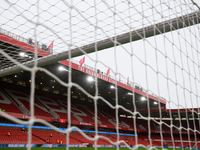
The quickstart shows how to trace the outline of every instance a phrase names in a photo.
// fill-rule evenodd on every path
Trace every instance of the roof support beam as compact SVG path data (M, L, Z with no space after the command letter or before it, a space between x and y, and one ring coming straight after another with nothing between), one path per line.
M117 43L124 44L146 38L164 33L165 33L179 29L190 26L200 23L200 12L198 11L193 13L183 16L166 21L153 25L149 26L123 34L110 38L103 40L81 47L86 53L90 53L95 52L95 47L96 45L98 51L113 47L115 46L114 41L113 41L116 37ZM51 55L43 57L38 59L38 66L42 66L58 62L59 61L64 60L69 58L69 51L64 51L66 52L62 52L55 55ZM12 67L0 70L0 77L4 76L18 72L22 70L22 68L16 65ZM79 56L84 54L78 49L80 48L76 48L71 50L71 58ZM25 65L29 67L31 67L34 65L34 61L35 60L23 63Z

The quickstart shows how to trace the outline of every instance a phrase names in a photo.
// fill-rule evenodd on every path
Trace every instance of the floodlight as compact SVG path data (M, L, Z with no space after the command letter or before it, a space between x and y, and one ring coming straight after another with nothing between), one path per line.
M66 69L62 66L61 65L58 69L61 71L69 71Z
M113 85L110 86L111 89L115 89L115 86Z
M126 93L129 95L133 95L134 94L130 92Z
M141 97L142 102L143 101L147 100L146 97Z
M65 70L64 69L63 65L62 67L61 65L58 69L61 71Z
M88 76L87 80L90 82L94 81L93 77L89 76Z
M26 54L24 52L20 52L19 55L22 57L26 57Z

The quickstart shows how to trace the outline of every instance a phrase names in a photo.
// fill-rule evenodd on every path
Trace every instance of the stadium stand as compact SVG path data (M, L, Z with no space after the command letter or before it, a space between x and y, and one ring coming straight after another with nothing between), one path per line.
M66 135L62 134L52 130L45 130L37 129L33 129L32 132L32 143L35 144L61 144L60 141L64 144L66 144ZM25 144L27 143L27 130L22 130L22 128L9 128L1 127L0 130L0 143L4 143ZM72 144L84 144L82 143L89 144L94 144L94 142L92 142L89 140L83 137L80 133L76 132L71 132L70 134L70 138L69 143ZM126 140L128 144L133 145L134 145L134 137L124 136L120 136L120 140ZM100 145L111 145L109 142L103 139L99 139L97 143ZM110 139L111 141L116 142L117 138L116 135L102 135ZM87 133L88 136L93 137L94 137L95 134L91 133ZM9 136L8 137L8 132L11 132L11 135ZM144 143L144 141L140 140L141 142L138 143ZM52 137L49 135L52 134ZM123 143L120 145L124 145ZM59 143L57 143L58 141L59 141Z
M5 109L7 113L17 116L16 114L21 114L21 119L28 115L30 110L28 101L29 97L27 91L23 89L16 89L15 91L11 88L7 88L9 87L3 85L4 89L0 88L0 99L1 107ZM38 93L35 98L35 116L38 117L44 116L48 120L56 121L58 122L60 118L67 120L67 101L60 97L54 97L55 99L48 97L43 97ZM78 124L84 128L84 126L93 126L94 122L94 113L93 105L89 103L85 106L85 102L77 101L72 106L72 112L71 117L73 123ZM66 144L66 135L50 130L32 129L32 144ZM21 128L6 128L0 127L0 143L27 143L27 132L22 131ZM153 146L159 146L161 145L172 146L173 142L170 134L170 129L167 125L162 125L163 134L163 143L161 143L160 133L160 129L159 125L152 121L150 121L152 142ZM105 110L99 106L98 121L99 125L104 125L103 127L108 131L115 127L115 112ZM191 132L190 140L185 132L183 130L182 139L180 137L178 130L175 128L173 128L174 135L173 133L174 142L175 146L179 147L181 146L186 147L189 145L193 146L196 144L192 141L196 141L193 134L195 133ZM149 145L148 137L147 133L148 129L148 122L144 120L137 119L138 143L138 144ZM94 142L84 138L80 133L76 132L71 132L70 137L69 144L94 144ZM129 118L120 117L120 122L119 124L122 129L123 133L126 129L133 128L133 120ZM124 140L129 145L135 145L135 138L127 136L120 136L120 140ZM104 134L104 136L110 139L111 141L116 142L118 136ZM103 139L99 139L97 144L102 145L109 145L110 143ZM190 128L194 129L194 124L193 120L188 120ZM187 127L187 120L181 120L183 127ZM179 120L173 120L173 123L178 126L180 122ZM199 129L198 122L196 119L195 123L197 131ZM86 134L92 138L96 135L92 133ZM170 121L168 120L163 121L168 125L170 125ZM10 130L11 136L6 135ZM63 123L58 123L60 127ZM53 136L49 137L52 132Z

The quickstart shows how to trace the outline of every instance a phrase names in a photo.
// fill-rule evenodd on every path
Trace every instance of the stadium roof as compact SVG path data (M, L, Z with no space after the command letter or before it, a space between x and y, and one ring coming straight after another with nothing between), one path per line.
M129 110L134 111L133 106L134 100L138 112L146 113L148 109L147 106L148 104L146 100L148 96L149 100L150 110L152 112L159 112L158 101L160 101L161 105L161 110L164 111L166 110L166 103L164 99L159 98L155 95L150 94L149 93L147 97L147 92L139 86L132 83L126 83L122 81L117 81L100 70L96 70L87 65L81 66L76 62L72 60L71 64L72 70L72 82L77 83L90 94L94 96L95 94L95 82L88 82L87 79L89 76L94 78L96 74L97 77L99 96L101 96L108 101L114 106L116 102L115 90L115 83L117 85L118 103L126 108L131 109ZM21 63L32 61L34 61L35 44L32 39L25 39L19 36L13 34L7 31L1 29L0 38L0 49L16 60ZM40 70L36 75L36 90L44 92L51 94L55 94L61 96L67 96L67 88L59 84L56 80ZM30 87L30 73L26 71L21 71L16 73L2 77L0 82L9 84L13 86L19 86ZM64 60L50 65L42 66L54 74L59 78L66 83L68 83L69 65L69 60ZM72 97L78 99L87 101L91 101L91 98L86 95L79 89L72 87ZM2 55L0 55L1 71L8 68L12 69L15 64ZM49 52L47 52L47 46L38 42L38 58L47 56L52 54ZM105 105L101 100L98 104ZM133 95L135 95L135 99L133 99ZM62 65L63 68L59 70Z

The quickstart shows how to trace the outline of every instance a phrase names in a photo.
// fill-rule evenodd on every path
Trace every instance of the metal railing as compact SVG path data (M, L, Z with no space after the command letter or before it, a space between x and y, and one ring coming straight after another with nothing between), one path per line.
M8 36L13 38L14 39L19 41L30 45L35 46L35 42L36 43L33 39L29 38L29 39L27 39L23 37L13 33L4 29L0 28L0 33L1 33ZM37 48L42 49L42 45L44 45L44 44L38 41L37 42ZM52 54L54 53L52 51L48 51ZM31 39L32 43L31 41L31 44L29 40Z

